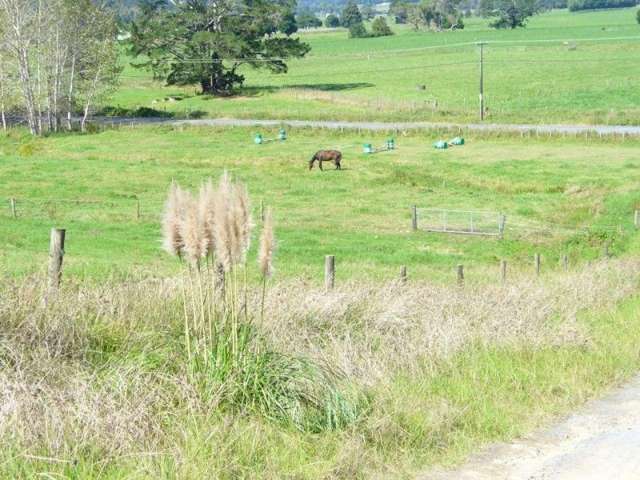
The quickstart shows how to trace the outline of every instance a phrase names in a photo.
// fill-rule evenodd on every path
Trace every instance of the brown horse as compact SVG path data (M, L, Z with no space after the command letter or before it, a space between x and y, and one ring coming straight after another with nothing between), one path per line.
M341 166L342 152L335 150L320 150L314 154L309 163L309 167L310 171L313 167L316 160L318 163L320 170L323 170L322 165L323 162L328 161L333 162L338 170L341 170Z

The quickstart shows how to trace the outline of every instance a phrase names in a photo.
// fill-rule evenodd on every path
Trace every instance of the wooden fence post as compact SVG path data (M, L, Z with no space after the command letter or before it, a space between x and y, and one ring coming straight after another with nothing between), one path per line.
M541 257L539 253L536 253L534 259L536 275L538 276L540 275L541 267Z
M562 262L564 271L568 271L569 267L569 259L567 254L564 254L562 257Z
M412 229L413 231L417 231L418 229L418 222L417 207L418 206L414 205L412 207Z
M260 201L260 218L263 223L265 219L265 214L264 201L262 198Z
M408 277L407 274L407 267L403 265L400 269L400 280L402 284L406 284L407 282Z
M636 228L640 228L640 210L635 210L634 219L634 224Z
M458 264L460 265L457 265L457 282L459 286L463 286L464 284L464 267L462 264Z
M15 198L11 198L10 200L11 212L12 216L14 219L17 218L17 211L16 204L16 200Z
M335 284L335 255L327 255L325 258L325 289L328 291L333 289Z
M50 241L48 278L49 276L49 291L53 292L57 291L60 285L62 273L62 267L64 252L66 230L53 228L51 231Z
M609 242L606 242L603 249L603 255L605 259L608 259L610 256L609 246Z
M501 215L499 226L499 235L502 240L504 238L504 234L506 223L506 217L505 215Z
M140 220L141 216L141 209L140 198L136 199L136 219L139 220Z
M500 265L500 270L501 280L504 285L506 283L507 275L507 261L505 260L501 260Z

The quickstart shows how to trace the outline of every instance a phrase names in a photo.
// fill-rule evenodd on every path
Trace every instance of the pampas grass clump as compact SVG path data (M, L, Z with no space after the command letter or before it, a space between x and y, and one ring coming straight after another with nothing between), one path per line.
M357 413L357 402L351 402L338 391L334 373L301 355L285 354L270 348L254 323L251 305L248 301L247 260L253 228L249 195L246 186L236 182L225 171L215 188L211 180L204 181L197 195L184 190L175 182L171 184L162 223L164 250L184 261L182 288L185 342L190 380L207 399L222 396L231 407L252 410L268 418L290 423L299 429L316 431L341 427L353 421ZM264 322L264 310L267 280L273 275L273 260L276 242L271 211L266 216L260 240L258 259L262 279L261 326Z

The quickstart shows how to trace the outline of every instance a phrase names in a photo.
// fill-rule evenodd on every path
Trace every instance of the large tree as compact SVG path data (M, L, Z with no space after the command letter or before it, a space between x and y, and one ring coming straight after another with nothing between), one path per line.
M240 67L246 65L256 68L264 68L276 73L285 73L287 69L286 59L303 57L310 49L308 45L291 36L297 29L294 19L295 0L147 0L132 27L131 48L133 55L142 59L135 65L152 69L156 77L164 79L169 85L200 85L203 93L219 95L230 94L234 88L244 82L244 77L238 71Z
M340 18L341 23L343 27L348 28L362 23L363 19L359 9L356 3L352 0L345 6L342 12Z

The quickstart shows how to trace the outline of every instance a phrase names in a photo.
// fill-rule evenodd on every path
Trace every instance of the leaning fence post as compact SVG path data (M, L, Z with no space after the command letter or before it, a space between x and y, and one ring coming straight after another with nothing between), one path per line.
M418 206L414 205L412 207L412 229L413 231L417 231L418 229L418 222L417 207Z
M569 267L569 259L567 254L564 254L562 257L562 262L564 271L568 271Z
M506 283L507 273L507 261L505 260L501 260L500 265L500 270L501 280L503 284Z
M609 246L609 242L606 242L604 245L603 251L603 255L605 259L608 259L610 257Z
M263 223L265 219L265 217L264 201L262 198L260 201L260 218Z
M335 284L335 255L327 255L325 258L325 288L327 291L333 289Z
M407 267L403 265L400 269L400 280L402 284L406 284L407 282Z
M49 257L49 267L48 271L49 281L49 291L53 292L57 291L60 285L62 273L62 268L66 230L53 228L51 231Z
M15 198L11 198L10 201L11 212L12 216L14 219L17 218L17 211L16 204L16 200Z
M635 210L634 219L634 224L636 228L640 228L640 210Z
M141 209L140 200L138 197L136 200L136 219L139 220L140 220L141 216Z
M538 276L540 275L541 265L541 257L539 253L536 253L534 259L536 275Z
M458 264L460 265L457 265L457 282L459 286L463 286L464 282L464 267L462 264Z

